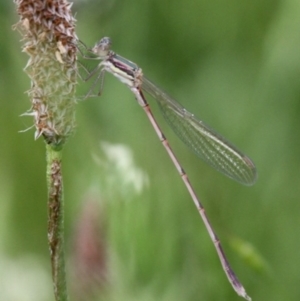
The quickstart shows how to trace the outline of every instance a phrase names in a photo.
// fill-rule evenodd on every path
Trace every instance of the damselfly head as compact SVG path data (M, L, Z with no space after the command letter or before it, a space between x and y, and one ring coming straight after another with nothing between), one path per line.
M100 57L104 57L103 58L107 56L110 50L111 43L111 39L108 37L104 37L98 42L96 44L92 49L92 52Z

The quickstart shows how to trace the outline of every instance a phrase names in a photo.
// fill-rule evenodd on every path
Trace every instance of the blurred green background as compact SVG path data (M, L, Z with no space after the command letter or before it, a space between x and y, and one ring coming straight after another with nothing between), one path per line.
M190 1L132 0L77 0L72 8L77 20L77 36L91 46L103 36L111 36L114 51L142 66L145 74L196 115L214 128L251 157L257 166L259 177L254 187L245 187L221 175L194 156L167 127L154 101L150 103L164 131L202 201L212 224L220 238L233 268L253 300L300 300L300 262L299 218L300 210L300 144L299 139L300 115L300 2L296 0L276 1L261 0L245 1L198 0ZM213 246L201 220L182 182L141 109L128 89L108 74L101 98L80 102L77 106L77 129L64 148L64 167L66 250L68 259L74 257L74 241L85 204L91 199L99 205L99 223L102 229L105 253L105 270L109 283L104 300L241 300L232 289L223 272ZM21 50L20 35L10 27L19 20L12 1L1 1L0 6L0 99L0 130L0 300L43 301L53 300L47 238L47 218L45 168L45 148L43 140L33 141L34 130L18 133L32 125L31 117L18 117L31 107L28 97L24 92L30 88L30 80L23 71L28 58ZM76 260L70 261L68 275L77 265ZM100 292L96 300L104 299ZM70 275L70 289L74 286Z

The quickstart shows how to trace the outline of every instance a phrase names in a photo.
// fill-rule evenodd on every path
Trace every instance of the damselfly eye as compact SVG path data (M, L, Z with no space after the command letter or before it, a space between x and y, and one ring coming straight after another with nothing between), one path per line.
M92 48L92 52L101 57L105 57L108 53L110 49L111 43L111 39L108 37L104 37Z

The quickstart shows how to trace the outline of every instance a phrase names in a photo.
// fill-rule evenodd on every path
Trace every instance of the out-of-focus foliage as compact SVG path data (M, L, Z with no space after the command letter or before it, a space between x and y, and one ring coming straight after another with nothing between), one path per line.
M218 0L171 1L151 0L108 0L78 1L72 6L77 19L77 33L81 40L91 46L103 36L111 36L115 52L141 65L145 74L190 110L235 144L254 160L258 169L258 180L254 187L244 187L219 174L200 161L180 142L165 124L155 103L151 102L153 110L203 202L210 220L223 244L232 266L253 300L299 300L300 265L298 232L300 208L300 143L298 138L300 125L300 2L296 0L281 1L257 0L252 1ZM212 244L185 188L142 111L127 88L108 74L101 98L78 102L77 108L77 131L65 146L64 155L65 219L67 256L72 257L75 224L79 217L83 202L91 195L101 204L101 222L106 243L106 268L110 276L105 300L239 300L230 286L220 266ZM29 109L30 103L24 92L30 88L29 80L23 71L27 58L20 50L20 35L10 27L18 20L13 3L3 0L0 4L0 99L0 294L2 300L17 300L12 292L17 289L21 290L18 300L34 300L33 291L37 294L36 300L52 300L47 237L47 221L45 167L45 148L42 140L33 141L34 130L18 133L32 125L31 117L18 117ZM50 287L48 295L35 289L40 286ZM37 280L24 282L28 275L23 269L30 270L30 276Z

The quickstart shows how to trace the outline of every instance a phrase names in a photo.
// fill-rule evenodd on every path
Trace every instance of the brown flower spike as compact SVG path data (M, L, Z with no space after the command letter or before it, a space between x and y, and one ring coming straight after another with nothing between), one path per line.
M36 139L43 135L46 142L56 149L60 149L68 137L73 132L75 125L75 106L76 100L75 96L76 78L76 42L77 38L74 30L75 20L71 14L71 6L73 5L65 0L15 0L20 20L16 26L24 37L25 42L23 49L30 57L25 69L31 80L31 87L28 94L31 99L32 105L31 110L23 115L33 115L36 129L35 138Z

